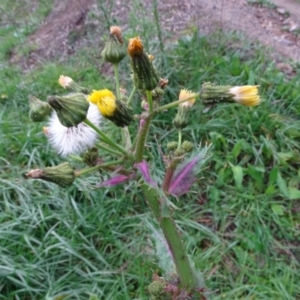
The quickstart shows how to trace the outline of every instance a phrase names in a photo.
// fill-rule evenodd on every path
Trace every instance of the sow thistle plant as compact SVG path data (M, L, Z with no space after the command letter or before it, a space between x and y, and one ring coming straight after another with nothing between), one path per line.
M60 95L49 95L46 102L30 95L30 119L35 122L48 122L43 129L49 142L61 156L80 159L87 166L80 170L75 170L69 161L56 166L32 170L24 175L28 178L40 179L52 182L64 188L70 186L78 177L101 170L112 175L109 179L98 183L97 187L111 187L131 181L135 181L140 192L143 193L166 241L166 260L171 258L174 268L166 270L162 277L154 274L152 282L149 286L150 299L205 299L209 298L201 273L197 271L187 254L180 234L173 219L174 204L169 196L179 197L189 192L208 156L209 146L202 147L182 138L182 130L190 124L190 113L198 102L207 107L225 103L236 103L248 106L256 106L261 102L257 86L220 86L209 83L203 83L200 91L193 92L186 89L181 90L176 101L169 103L163 103L164 90L169 83L167 79L160 78L153 64L154 57L145 52L142 41L139 37L130 38L128 43L124 41L120 28L112 25L108 40L101 54L104 60L112 64L114 69L116 88L114 92L104 87L89 90L67 76L60 76L58 83L69 93ZM151 134L150 124L157 115L177 106L177 113L172 122L178 133L177 141L170 140L163 149L165 169L165 175L161 182L155 182L151 176L151 168L155 163L145 159L147 152L147 140ZM119 87L119 62L129 54L133 87L129 97L125 96L124 90ZM103 130L101 125L105 118L119 128L123 138L121 144ZM140 97L141 107L140 111L133 111L131 104L132 97L137 92ZM134 144L127 126L131 124L137 128L137 136ZM102 158L107 154L106 159Z

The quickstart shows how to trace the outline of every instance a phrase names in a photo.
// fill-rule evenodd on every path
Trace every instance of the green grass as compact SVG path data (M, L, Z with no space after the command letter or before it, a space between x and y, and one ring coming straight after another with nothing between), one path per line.
M219 84L241 85L246 84L259 84L264 103L254 109L233 105L216 106L204 115L200 103L196 105L192 115L193 123L184 132L184 138L199 144L212 143L211 155L206 169L200 173L201 179L192 187L192 193L173 202L179 207L176 216L188 249L197 266L203 273L213 299L300 299L299 276L300 245L299 176L299 118L300 96L299 75L289 78L280 72L269 58L266 50L235 34L216 33L204 38L195 33L179 39L178 44L167 46L165 57L159 56L157 43L152 51L158 62L164 61L166 68L158 70L161 76L169 78L170 83L164 102L175 100L181 87L198 91L202 82L210 81ZM97 174L90 178L77 180L73 187L64 190L53 184L23 179L22 174L29 169L57 164L62 161L49 146L41 130L42 125L29 123L27 98L30 93L44 100L47 95L63 92L56 82L60 74L69 75L91 88L106 86L109 79L101 76L95 65L97 50L89 47L77 51L75 55L59 63L54 60L27 72L9 63L3 55L0 61L3 70L0 74L1 89L0 110L0 248L0 299L53 299L57 296L66 295L66 299L88 299L93 293L100 299L148 299L147 286L151 281L152 275L160 269L154 254L151 230L147 222L154 223L144 200L133 183L123 186L111 190L101 189L95 190L90 187L106 176ZM148 157L152 159L153 176L162 179L163 165L157 141L163 140L161 148L165 150L166 142L178 138L170 122L177 112L173 109L158 116L150 133ZM11 33L24 25L20 19L20 25L5 34L5 54L22 45L23 40L11 38ZM151 45L151 33L147 18L142 28L150 37L146 45ZM139 99L135 98L135 111L140 112ZM128 32L135 32L133 20ZM295 74L299 74L299 66L294 64ZM123 70L128 67L125 61L122 65ZM10 22L2 17L1 22ZM123 83L130 81L124 77Z

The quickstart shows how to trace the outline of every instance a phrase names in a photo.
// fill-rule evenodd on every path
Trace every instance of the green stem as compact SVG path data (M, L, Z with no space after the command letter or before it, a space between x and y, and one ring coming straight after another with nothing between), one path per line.
M130 133L128 127L124 127L123 129L122 127L122 134L124 141L125 148L126 150L130 150L132 147L132 143Z
M114 165L118 165L122 163L123 163L124 159L119 159L119 160L102 164L101 164L91 167L86 168L81 170L75 171L75 176L77 177L90 173L94 172L102 168L105 168Z
M139 122L144 122L140 127L138 135L136 144L136 148L135 159L137 163L142 161L143 159L144 150L145 146L145 142L147 137L147 135L149 128L153 115L149 115L144 119Z
M172 107L178 106L178 105L187 101L191 99L196 98L200 96L200 92L196 93L192 95L191 96L184 99L178 100L170 103L163 106L158 107L155 111L158 112L160 112L164 110L168 109Z
M109 138L96 126L89 120L86 118L83 122L95 130L101 138L103 142L104 142L109 145L116 150L117 150L121 153L127 155L125 156L130 156L128 152L123 147L119 145L114 142Z
M193 289L198 287L197 279L194 272L187 255L185 249L182 239L177 229L175 222L171 218L161 214L159 196L155 189L145 184L141 187L146 198L149 206L154 214L154 215L159 223L167 242L173 258L180 281L182 288L189 290Z
M178 145L177 149L179 149L181 147L182 139L182 129L178 129Z
M119 72L118 63L113 63L114 73L115 73L116 89L117 99L120 100L121 100L120 91L119 76Z
M99 143L97 143L98 148L102 149L110 153L111 154L113 154L119 156L120 154L120 152L114 150Z
M127 101L127 105L129 105L130 104L134 94L136 90L136 87L134 86Z
M71 154L68 155L71 159L81 162L83 161L81 157Z
M153 107L152 92L147 90L146 91L147 99L148 100L149 110L148 108L150 115L153 111Z

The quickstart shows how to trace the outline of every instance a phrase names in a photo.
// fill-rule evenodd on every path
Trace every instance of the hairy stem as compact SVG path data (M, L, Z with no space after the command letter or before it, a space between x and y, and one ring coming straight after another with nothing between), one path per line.
M171 217L166 216L166 214L162 215L161 210L161 205L157 191L153 188L143 183L142 188L143 192L147 200L148 204L155 216L163 232L167 242L173 258L180 281L182 288L189 290L197 287L197 280L194 272L187 255L185 249L182 239L178 231L175 223Z

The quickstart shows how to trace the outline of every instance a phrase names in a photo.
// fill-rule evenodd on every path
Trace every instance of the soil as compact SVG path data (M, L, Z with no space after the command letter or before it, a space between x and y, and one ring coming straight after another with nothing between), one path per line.
M271 52L277 60L280 53L282 61L286 58L299 62L300 58L300 4L294 0L272 0L276 7L256 3L265 1L258 1L234 0L158 0L158 11L163 30L168 36L172 36L174 41L184 33L186 29L194 26L198 27L200 34L206 34L217 28L227 31L232 30L241 32L254 41L258 41L272 49ZM110 6L110 1L98 1L98 7L94 0L74 0L62 1L56 0L53 10L38 30L28 40L34 47L26 63L30 64L59 55L62 56L72 54L74 50L74 45L82 43L78 37L84 38L91 25L89 14L98 10L99 18L105 18L103 11L111 9L111 18L119 21L121 27L125 30L128 23L129 14L133 9L129 2L115 0L115 6L99 10L99 3ZM153 11L153 1L140 1L140 8L146 12ZM107 36L107 28L102 25L103 34ZM12 56L12 61L20 61L20 58ZM76 38L72 44L72 36Z

